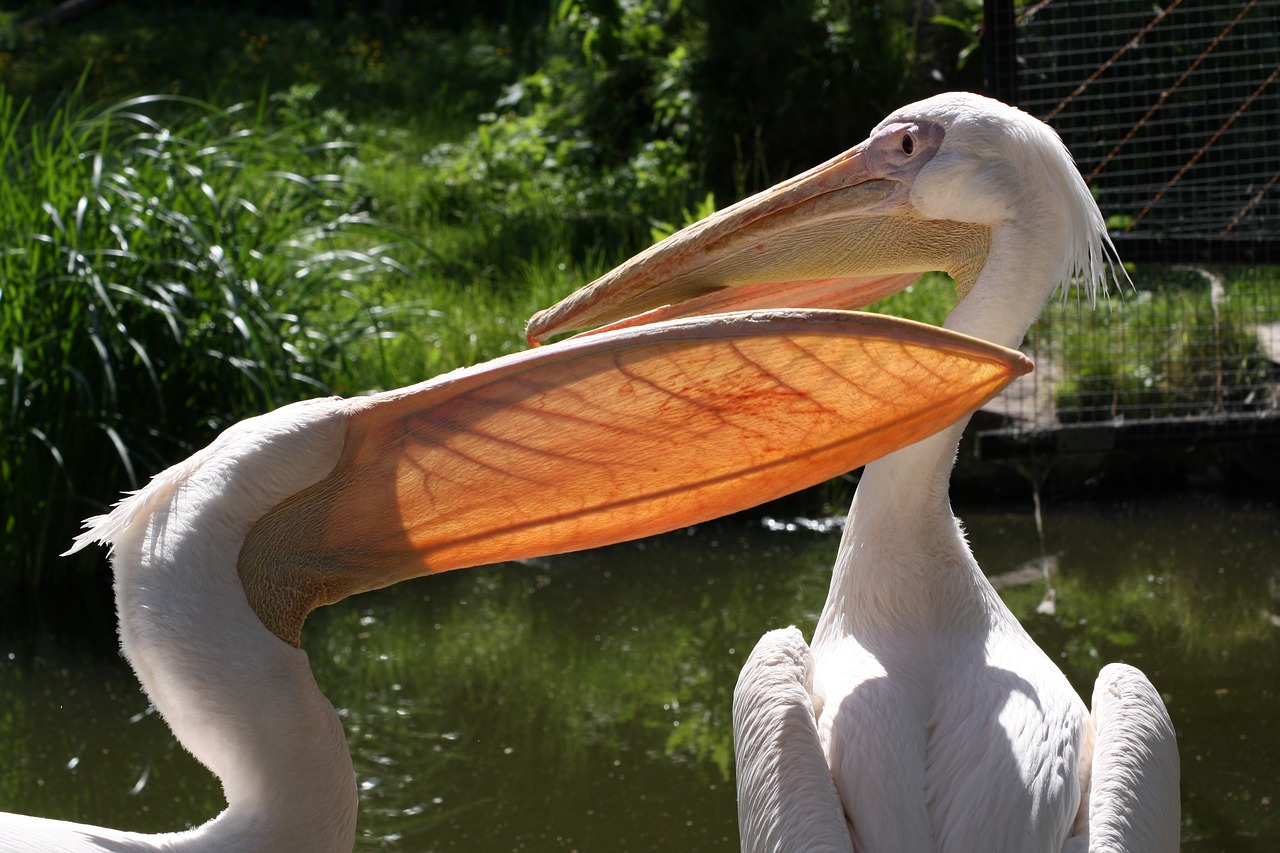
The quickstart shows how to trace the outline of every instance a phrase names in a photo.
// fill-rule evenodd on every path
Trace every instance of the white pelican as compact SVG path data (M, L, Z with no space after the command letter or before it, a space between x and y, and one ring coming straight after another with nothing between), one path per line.
M761 312L675 322L599 336L518 354L401 390L349 401L332 398L295 404L233 426L202 451L161 474L106 515L92 519L74 547L102 541L111 545L122 649L149 697L183 745L221 780L228 806L221 814L193 830L148 835L0 812L0 851L262 851L266 853L351 851L354 841L358 791L338 715L321 693L297 644L304 618L316 606L428 572L602 545L715 517L832 476L855 460L879 455L931 432L989 397L1028 365L1019 354L916 324L815 311Z
M1117 664L1101 670L1091 715L1057 666L1037 647L979 570L949 505L948 479L967 416L942 431L867 466L856 493L811 648L794 628L766 633L744 667L735 694L734 723L743 850L948 851L1176 850L1179 843L1179 766L1172 725L1159 695L1138 670ZM944 327L1015 348L1055 288L1080 278L1091 300L1108 275L1114 254L1100 214L1061 140L1044 123L998 102L971 94L947 94L908 106L887 117L863 143L832 160L677 233L530 321L531 340L655 309L622 325L749 304L863 305L915 277L885 278L889 273L949 272L957 282L957 301Z

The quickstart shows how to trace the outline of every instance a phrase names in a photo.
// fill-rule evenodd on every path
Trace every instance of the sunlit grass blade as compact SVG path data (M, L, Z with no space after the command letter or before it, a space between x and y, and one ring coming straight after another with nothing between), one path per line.
M386 248L386 236L355 210L348 186L334 172L342 147L316 147L310 139L271 126L266 109L222 109L187 98L149 95L99 109L73 95L43 117L0 93L0 179L8 189L0 198L0 352L5 353L0 385L8 415L0 426L0 511L6 534L0 547L1 586L35 584L86 516L166 463L176 461L232 420L327 390L347 374L345 345L358 349L361 336L381 336L391 327L395 311L373 312L340 294L372 276L407 273Z

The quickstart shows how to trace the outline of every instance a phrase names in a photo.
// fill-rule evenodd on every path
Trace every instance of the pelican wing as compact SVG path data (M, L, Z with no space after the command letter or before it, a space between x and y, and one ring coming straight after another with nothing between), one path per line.
M1095 740L1089 797L1087 830L1071 839L1067 851L1124 851L1128 853L1166 853L1180 849L1180 827L1179 758L1173 726L1161 698L1144 674L1132 666L1113 662L1102 669L1096 682L1093 697Z
M849 828L820 743L812 698L812 660L809 648L795 627L767 632L757 644L741 671L734 693L733 716L741 847L744 853L780 853L797 849L814 853L853 853Z

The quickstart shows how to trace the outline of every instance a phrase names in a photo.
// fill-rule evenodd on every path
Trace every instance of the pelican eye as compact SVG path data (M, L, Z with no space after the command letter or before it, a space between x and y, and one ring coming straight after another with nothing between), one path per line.
M904 154L909 157L915 152L915 143L913 135L909 132L903 134L901 142L901 149Z

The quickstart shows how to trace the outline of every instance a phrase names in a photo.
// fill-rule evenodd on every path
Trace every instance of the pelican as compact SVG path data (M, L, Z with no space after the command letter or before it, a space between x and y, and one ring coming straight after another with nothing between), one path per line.
M739 675L733 710L741 840L744 851L927 851L1170 851L1179 847L1179 765L1173 728L1161 698L1141 672L1119 663L1101 669L1090 709L1002 602L974 560L948 499L949 478L967 413L945 429L868 465L855 492L823 609L809 645L795 628L771 631L758 644ZM1050 127L1016 109L978 95L954 92L909 105L889 115L864 141L844 154L680 231L529 321L531 341L606 322L622 327L748 305L862 306L932 270L948 272L956 281L956 301L944 327L1007 347L1016 347L1055 288L1080 281L1090 300L1115 277L1115 255L1099 212L1064 145Z
M872 458L927 434L988 398L1029 366L1020 354L922 325L821 310L756 312L665 322L523 352L407 388L351 400L332 398L300 402L234 425L189 459L161 473L105 515L89 519L73 550L101 541L111 547L121 647L145 691L181 743L220 780L228 807L194 829L151 835L0 812L0 851L196 851L288 853L352 850L358 799L353 767L337 714L314 681L299 640L305 615L319 605L431 572L603 545L705 520L831 477L856 459Z

